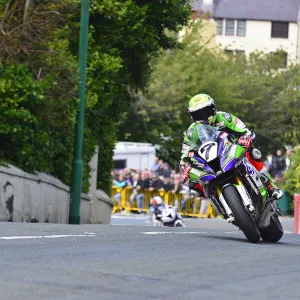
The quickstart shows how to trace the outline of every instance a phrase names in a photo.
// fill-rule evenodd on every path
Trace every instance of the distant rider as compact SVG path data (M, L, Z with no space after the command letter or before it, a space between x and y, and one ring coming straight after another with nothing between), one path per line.
M260 175L261 179L265 186L269 194L273 199L277 200L281 198L283 194L282 192L275 184L267 170L262 163L261 152L252 145L252 143L255 138L255 134L247 128L241 120L229 113L217 111L214 100L208 95L204 94L198 94L190 99L188 110L194 122L190 126L185 134L184 140L182 146L182 154L180 164L181 173L187 181L190 177L190 172L192 169L192 154L195 149L195 146L198 140L197 124L204 124L216 127L226 127L230 129L230 133L237 137L240 145L247 148L246 156L252 165L256 168ZM190 188L193 189L198 182L199 181L190 182Z
M167 207L166 206L164 202L160 196L156 196L151 199L149 211L152 213L152 222L154 225L158 225L158 224L161 220L163 210Z

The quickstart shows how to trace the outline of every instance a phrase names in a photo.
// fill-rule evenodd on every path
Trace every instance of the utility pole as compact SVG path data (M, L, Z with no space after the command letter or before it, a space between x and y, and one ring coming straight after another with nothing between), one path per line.
M77 117L75 139L75 145L72 168L72 181L71 186L70 201L69 224L80 224L80 206L82 187L82 175L83 165L82 158L83 138L84 118L85 100L86 78L87 53L88 49L89 8L90 5L89 0L81 0L81 12L80 31L79 54L79 97L80 99Z

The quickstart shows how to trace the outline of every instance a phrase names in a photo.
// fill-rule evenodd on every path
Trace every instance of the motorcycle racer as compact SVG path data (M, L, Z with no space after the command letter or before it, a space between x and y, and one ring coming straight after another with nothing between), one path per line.
M215 127L227 127L231 133L238 139L239 144L247 149L246 156L251 164L256 168L260 175L261 179L265 186L271 198L278 200L284 196L282 192L276 185L265 167L262 165L261 152L252 145L252 143L255 138L255 134L247 128L243 122L235 116L229 113L217 111L215 102L209 95L203 94L198 94L190 99L188 110L194 122L189 127L185 134L182 146L182 154L180 164L180 172L186 181L190 178L189 174L193 169L193 153L198 140L198 132L196 128L198 123L209 125ZM199 181L190 181L189 185L190 189L197 190L196 185Z
M163 225L165 224L169 224L175 227L186 227L183 223L182 218L178 213L176 208L170 205L165 204L163 200L160 196L156 196L151 199L150 205L150 209L149 210L152 215L151 220L152 218L152 224L155 226Z

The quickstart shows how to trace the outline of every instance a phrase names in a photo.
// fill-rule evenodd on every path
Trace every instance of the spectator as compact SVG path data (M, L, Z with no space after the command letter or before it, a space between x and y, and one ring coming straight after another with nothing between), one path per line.
M285 171L287 171L289 168L291 163L290 158L292 154L294 151L292 148L288 148L286 152L286 167Z
M125 180L126 180L127 186L132 186L133 183L133 179L131 173L129 172L130 173L126 173Z
M154 157L154 163L151 168L152 173L158 175L159 173L160 166L159 162L159 158L158 157Z
M176 171L175 170L171 170L171 173L170 178L171 178L175 179L176 175Z
M208 217L209 210L208 212L209 204L209 200L205 198L201 197L200 213L200 217L203 218L203 217L206 218Z
M139 210L138 211L139 213L142 212L143 206L144 191L148 189L150 185L150 184L147 171L144 171L141 175L141 179L138 174L136 174L134 179L135 179L133 183L133 190L134 188L132 195L130 196L130 200L132 203L135 199L135 197L138 201L138 206Z
M282 177L283 173L286 169L286 160L284 156L283 157L282 152L279 148L279 150L277 150L276 155L272 160L272 166L274 169L275 173L275 177Z
M273 158L273 156L270 152L267 156L267 162L269 162L265 165L272 178L276 177L275 176L276 171L273 166L272 164Z
M150 180L153 178L153 172L151 171L146 171L149 181Z
M150 183L150 186L149 191L157 191L163 187L163 182L159 179L158 175L153 175L153 177Z
M173 190L174 189L174 185L170 180L170 179L171 178L165 177L163 181L163 185L161 189L163 191L168 192Z
M187 204L187 201L192 198L194 197L190 194L190 190L187 184L183 184L181 188L180 194L181 193L183 196L182 207L182 211L185 212L186 212L187 206L186 208Z
M150 181L149 174L153 174L152 173L148 171L144 171L143 173L142 171L141 177L141 181L139 185L140 185L143 190L147 190L150 186Z
M118 177L118 180L114 179L113 181L113 185L117 187L122 188L126 187L126 183L127 185L125 178L124 180L124 176L121 172ZM121 192L120 192L114 195L115 202L116 200L119 204L120 207Z
M159 162L159 166L158 175L164 176L163 175L163 168L164 164L163 160L160 159Z
M171 189L172 194L177 194L181 193L182 189L182 184L179 179L176 178L176 174L174 177L175 177L173 185L174 185L172 191ZM175 207L179 208L178 207L178 204L179 200L175 198L174 204L175 202Z
M130 196L130 201L131 203L134 202L134 201L138 194L138 189L136 188L140 187L139 184L140 179L140 175L139 174L135 174L133 180L132 184L131 185L127 185L128 188L132 189L132 192ZM132 205L128 205L129 207Z
M183 188L182 189L182 184L179 179L174 179L174 186L172 190L172 192L173 194L178 193L180 193L181 192Z
M166 161L163 165L162 175L164 178L168 177L166 178L170 178L171 172L171 170L169 165Z

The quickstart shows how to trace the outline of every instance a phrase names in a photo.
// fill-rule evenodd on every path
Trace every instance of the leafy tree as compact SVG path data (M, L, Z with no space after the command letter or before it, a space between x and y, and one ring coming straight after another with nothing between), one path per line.
M207 40L201 38L201 23L198 23L184 40L185 48L171 51L163 52L156 65L152 75L147 96L139 95L129 113L127 120L120 128L119 140L151 142L158 145L162 158L171 162L175 166L179 161L183 133L188 127L191 121L187 112L187 106L189 98L198 93L206 93L212 96L216 101L218 110L230 112L244 121L257 135L257 145L265 154L275 148L291 142L290 136L294 136L293 145L300 141L296 125L299 120L299 110L293 110L299 106L298 94L294 89L299 68L295 66L288 69L282 69L282 55L271 55L257 52L251 54L249 58L242 56L226 55L222 52L206 48Z
M4 77L0 80L2 101L0 108L5 111L0 129L1 146L2 159L14 163L28 171L38 170L48 172L58 177L66 183L70 183L71 163L73 152L75 118L77 110L77 69L79 34L80 0L35 1L29 0L8 0L0 2L0 47L1 71ZM87 92L84 139L84 190L88 187L89 162L96 145L99 144L99 187L109 192L111 184L110 171L118 124L122 122L136 91L145 89L152 69L151 63L161 48L170 49L177 47L177 41L168 35L167 31L177 31L183 26L187 25L191 11L187 0L156 0L152 1L134 0L91 0Z
M125 124L120 129L120 139L125 139L132 141L145 141L160 145L160 156L175 165L178 161L180 156L181 144L184 132L192 122L187 111L188 100L194 95L201 92L210 94L217 102L220 110L228 111L233 99L238 97L240 92L236 88L236 82L241 79L232 72L232 66L229 65L230 58L226 59L221 53L211 51L206 48L206 41L201 39L200 23L193 28L192 33L184 39L185 48L163 52L157 63L152 77L150 83L147 96L139 95L138 99L135 103Z
M296 193L300 193L300 149L299 146L295 153L291 156L291 164L289 169L284 175L283 181L282 184L282 188L285 190L292 196Z
M106 0L98 1L91 1L91 35L89 47L88 88L88 104L86 112L86 122L91 131L89 136L99 143L98 186L109 192L111 184L110 171L112 167L112 154L117 137L116 132L133 100L134 92L146 88L151 71L151 64L161 48L170 49L177 47L177 41L168 35L167 31L177 31L183 26L188 24L189 16L191 12L186 0L160 1L162 0L148 1L136 0L116 1Z
M65 182L69 183L71 163L71 155L73 148L74 127L77 105L76 95L77 91L76 75L77 65L76 58L70 55L68 39L69 32L65 32L67 14L71 14L76 7L72 1L30 1L13 0L9 1L2 1L0 5L1 25L0 35L1 83L1 109L2 113L0 138L1 142L1 159L17 165L27 171L31 172L35 170L44 171L55 175Z

